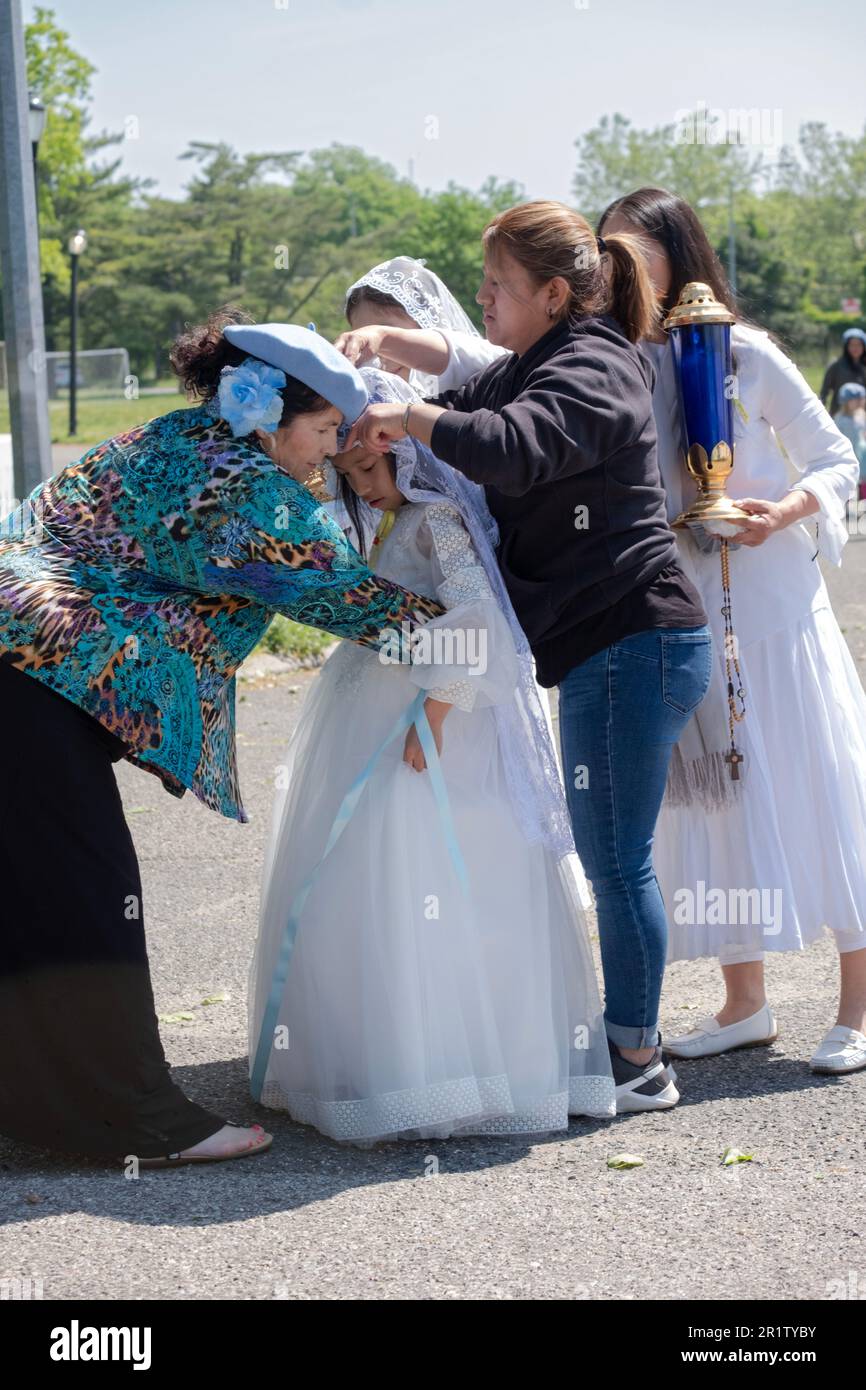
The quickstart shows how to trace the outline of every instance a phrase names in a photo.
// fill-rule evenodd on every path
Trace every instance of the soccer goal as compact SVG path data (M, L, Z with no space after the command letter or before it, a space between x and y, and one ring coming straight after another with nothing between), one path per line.
M125 348L83 350L76 353L76 382L78 392L94 397L123 395L129 373L129 354ZM71 382L70 353L53 351L45 353L46 387L49 399L56 399L68 395ZM8 390L8 380L5 345L0 343L0 390Z

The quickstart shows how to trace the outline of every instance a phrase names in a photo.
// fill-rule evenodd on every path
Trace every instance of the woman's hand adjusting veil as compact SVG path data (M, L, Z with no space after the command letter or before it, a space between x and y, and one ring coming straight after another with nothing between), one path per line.
M357 444L380 453L386 453L390 450L392 441L403 437L406 433L401 422L406 407L401 403L384 402L368 405L363 413L351 428L344 447L347 451Z
M354 423L344 446L346 450L353 448L356 443L360 443L366 448L382 453L389 452L393 440L400 439L407 434L429 447L435 422L443 412L443 408L420 401L409 405L408 427L404 428L403 420L407 407L402 403L374 403L368 406L361 417Z
M381 326L371 325L363 328L348 330L337 337L333 344L355 367L361 367L379 355L383 337L387 329Z
M449 363L451 352L448 341L443 333L434 329L411 329L381 325L368 325L361 328L348 330L335 339L335 346L355 367L361 367L378 356L384 370L396 371L400 368L413 369L435 376L445 371Z

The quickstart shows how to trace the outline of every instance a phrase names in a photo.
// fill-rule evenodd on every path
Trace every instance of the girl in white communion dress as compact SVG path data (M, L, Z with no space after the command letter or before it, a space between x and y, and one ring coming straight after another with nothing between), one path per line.
M338 484L350 505L384 514L369 562L376 573L437 597L447 612L428 623L425 658L396 666L354 643L342 642L315 679L289 747L265 860L260 926L250 982L251 1087L264 1103L336 1139L366 1145L381 1139L539 1133L567 1129L569 1114L613 1116L615 1097L601 1007L581 906L567 857L573 846L563 792L526 641L510 608L494 559L495 527L479 489L435 459L425 447L407 436L388 457L356 449L334 458ZM417 400L410 385L369 369L363 373L378 399Z

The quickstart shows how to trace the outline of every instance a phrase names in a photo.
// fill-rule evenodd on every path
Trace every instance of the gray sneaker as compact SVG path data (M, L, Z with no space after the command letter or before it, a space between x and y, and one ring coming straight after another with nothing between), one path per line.
M680 1096L675 1084L676 1074L659 1044L655 1049L652 1057L643 1065L633 1063L623 1057L616 1045L608 1039L615 1089L617 1114L640 1111L667 1109L677 1104Z

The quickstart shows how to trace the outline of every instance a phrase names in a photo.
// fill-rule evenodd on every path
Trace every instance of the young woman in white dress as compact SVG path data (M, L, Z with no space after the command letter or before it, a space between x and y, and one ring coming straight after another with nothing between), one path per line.
M253 1094L335 1139L366 1145L381 1139L562 1131L570 1114L613 1116L615 1093L598 991L581 908L565 859L572 845L569 818L525 639L511 609L495 560L496 530L481 489L435 459L426 447L407 437L387 456L356 448L333 459L345 496L351 487L358 508L380 514L381 525L369 562L379 577L409 575L448 610L425 625L429 657L395 668L348 641L332 654L312 686L287 753L265 862L260 927L250 983L250 1047ZM413 388L395 377L369 369L363 373L377 400L416 401Z
M742 779L733 783L723 756L729 742L719 542L706 534L678 530L682 557L710 615L717 657L716 682L679 744L679 782L672 776L656 831L654 862L670 917L669 960L718 956L728 994L723 1008L682 1037L665 1040L671 1054L695 1058L774 1041L778 1024L764 992L764 952L801 949L831 930L840 952L841 988L837 1018L810 1060L814 1071L838 1073L866 1067L866 697L830 604L817 556L839 565L846 540L845 511L858 474L853 451L794 365L764 332L739 320L731 330L736 388L734 467L726 490L751 518L730 540L732 619L745 695L745 718L736 725L736 742L745 756ZM638 232L663 310L669 312L686 282L703 280L740 319L728 282L696 215L686 202L664 190L645 188L614 202L600 219L599 232ZM662 331L657 341L645 344L657 368L654 406L659 435L659 461L671 519L692 502L698 490L683 466L672 351Z

